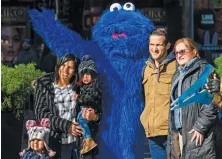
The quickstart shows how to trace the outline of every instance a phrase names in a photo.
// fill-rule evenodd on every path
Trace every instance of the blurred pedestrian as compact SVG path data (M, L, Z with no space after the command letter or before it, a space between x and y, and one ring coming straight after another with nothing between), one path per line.
M6 27L2 27L1 32L1 62L7 66L13 66L13 62L14 60L17 56L21 48L23 39L23 32L21 28Z
M17 57L15 58L14 63L16 65L21 64L25 64L32 63L32 62L37 64L37 59L38 61L36 51L32 46L32 43L30 38L25 38L22 45L22 49L19 53Z
M52 53L50 49L43 43L37 48L37 59L38 57L37 64L37 68L47 73L54 72L57 59L57 57L53 54Z

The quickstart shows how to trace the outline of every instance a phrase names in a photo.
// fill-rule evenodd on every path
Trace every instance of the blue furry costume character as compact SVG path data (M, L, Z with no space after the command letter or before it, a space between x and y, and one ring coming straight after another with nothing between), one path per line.
M103 116L98 135L99 137L98 143L99 147L99 153L97 158L102 159L138 159L143 158L144 150L144 142L145 134L140 121L140 115L144 106L142 90L142 70L148 55L148 38L150 33L154 28L152 22L139 11L135 11L135 8L133 4L128 2L122 6L117 3L111 5L110 10L105 11L93 28L93 41L84 40L76 33L61 24L59 20L55 20L53 11L44 9L41 13L36 10L31 10L30 15L34 29L45 41L48 46L60 57L67 53L73 53L80 57L86 54L90 55L95 62L99 73L99 77L102 84L102 93L103 91L102 104Z

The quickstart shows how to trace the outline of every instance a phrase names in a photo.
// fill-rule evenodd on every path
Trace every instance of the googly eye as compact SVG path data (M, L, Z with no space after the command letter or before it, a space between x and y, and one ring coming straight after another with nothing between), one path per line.
M124 4L123 8L124 10L133 11L135 10L135 7L133 3L128 2Z
M121 5L119 3L115 3L110 6L110 10L111 12L120 10L121 9L122 9Z

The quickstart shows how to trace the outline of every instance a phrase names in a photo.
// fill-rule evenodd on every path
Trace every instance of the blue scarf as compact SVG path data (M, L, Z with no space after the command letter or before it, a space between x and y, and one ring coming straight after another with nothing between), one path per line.
M194 58L190 61L184 66L179 66L178 69L180 72L181 73L185 73L186 72L191 68L192 68L195 63L195 62L200 58L196 57Z

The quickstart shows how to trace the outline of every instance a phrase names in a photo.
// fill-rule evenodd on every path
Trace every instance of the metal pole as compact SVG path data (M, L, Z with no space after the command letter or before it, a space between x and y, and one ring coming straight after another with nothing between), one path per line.
M56 12L55 15L55 19L58 19L59 9L59 4L58 0L55 0L56 4L55 3L56 10L55 8Z
M190 34L192 35L190 35L193 40L194 38L194 0L190 0L190 4L191 10L190 15L191 13L190 18L191 22L190 27L191 27Z

